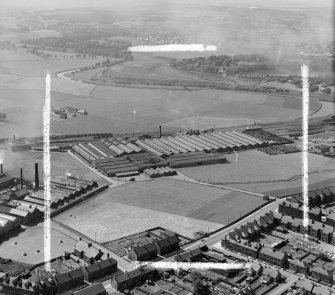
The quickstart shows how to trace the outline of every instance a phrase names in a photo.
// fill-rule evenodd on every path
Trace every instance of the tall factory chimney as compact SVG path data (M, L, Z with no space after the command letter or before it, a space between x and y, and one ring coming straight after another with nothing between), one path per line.
M38 163L35 163L35 190L38 190L39 188L39 180L38 167Z
M23 187L23 170L24 169L20 168L20 178L21 190Z
M0 174L4 173L3 172L3 164L1 162L0 167Z
M161 132L162 130L161 125L159 125L159 138L161 138Z

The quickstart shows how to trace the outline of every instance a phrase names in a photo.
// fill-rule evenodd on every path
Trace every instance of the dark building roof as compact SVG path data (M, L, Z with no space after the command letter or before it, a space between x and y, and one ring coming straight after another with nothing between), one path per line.
M57 274L55 277L55 279L58 284L64 284L72 280L71 279L71 278L68 273L65 273L61 274Z
M128 273L129 277L134 278L142 275L141 271L138 269L133 269L135 270L131 271Z
M74 295L93 295L100 294L106 291L106 290L102 283L98 283L93 285L92 285L88 287L77 291L72 294Z
M107 259L105 260L103 260L97 263L101 269L105 269L114 265L115 265L117 264L113 262L117 262L115 260Z
M127 273L122 273L124 274L120 274L115 276L115 280L119 283L121 283L129 280L129 277Z
M144 246L148 252L158 251L157 250L157 249L156 245L152 242L150 243L149 243L145 245Z
M21 189L18 190L13 192L13 193L16 197L21 198L29 194L28 190L25 188Z
M95 264L91 264L85 267L85 269L86 269L88 273L93 273L99 271L100 271L100 267L99 267L98 263L93 263Z
M179 244L179 239L176 235L174 236L169 236L167 239L168 243L171 245L175 245Z
M5 213L9 213L11 209L10 207L2 206L0 204L0 212Z
M167 239L163 239L161 240L157 240L155 241L156 245L160 248L164 248L169 247L169 243L168 243Z
M84 274L82 270L83 269L78 268L80 269L76 269L69 272L68 273L72 279L84 278Z
M197 248L190 251L190 252L192 256L195 256L202 255L203 252L199 249L201 248Z
M147 254L147 251L144 246L135 246L137 247L133 247L132 249L137 256L139 256L139 257Z

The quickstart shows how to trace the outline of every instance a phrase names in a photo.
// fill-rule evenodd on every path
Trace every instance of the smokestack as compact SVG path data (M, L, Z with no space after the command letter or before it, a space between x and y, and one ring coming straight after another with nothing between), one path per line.
M2 175L3 171L3 164L1 162L0 167L0 172Z
M23 170L24 169L20 168L20 178L21 190L23 187Z
M161 138L161 132L162 130L161 125L159 125L159 138Z
M39 188L39 180L38 167L38 163L35 163L35 190L38 190Z

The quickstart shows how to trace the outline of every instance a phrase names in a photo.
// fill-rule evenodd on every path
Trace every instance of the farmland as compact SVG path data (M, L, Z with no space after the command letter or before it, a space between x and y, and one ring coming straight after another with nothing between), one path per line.
M180 169L183 174L191 178L205 182L219 183L226 184L243 183L268 181L288 180L296 176L302 175L302 162L301 153L295 153L275 156L271 156L256 150L238 153L238 158L235 153L227 155L227 159L231 163L223 165L218 164L214 165L202 166L194 168L193 167ZM309 173L325 170L333 170L334 168L335 160L318 155L313 154L309 154Z

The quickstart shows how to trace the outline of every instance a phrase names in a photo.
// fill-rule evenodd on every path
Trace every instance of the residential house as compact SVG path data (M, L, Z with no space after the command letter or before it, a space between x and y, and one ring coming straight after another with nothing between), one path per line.
M314 285L309 281L303 280L298 279L298 280L294 282L294 284L298 292L300 289L300 293L297 292L296 294L310 295L312 294L312 290Z
M57 286L57 292L61 292L70 289L75 286L74 281L73 283L72 279L68 273L61 273L63 274L59 274L55 275L54 280Z
M334 227L335 227L335 213L333 212L334 213L330 213L326 218L326 224L331 226Z
M309 235L317 240L321 238L322 224L319 222L315 222L313 219L312 222L308 225L309 229Z
M328 225L323 223L322 226L321 236L321 240L325 243L331 244L332 240L332 235L334 231L334 227Z
M330 271L322 267L318 266L314 267L311 267L310 271L311 273L311 277L315 280L322 283L327 284L331 284L333 280L333 272Z
M281 225L290 230L291 229L292 221L292 217L287 215L286 215L282 217L280 222L281 224Z
M132 247L130 251L129 249L128 255L129 259L130 259L133 261L147 261L155 259L157 256L157 248L154 242L145 245Z
M252 243L251 241L243 240L238 240L236 241L232 239L225 236L225 239L221 240L221 245L233 251L241 253L247 256L250 256L254 258L257 258L261 247L258 243Z
M315 207L308 210L308 218L315 221L321 221L322 212L320 208L319 207Z
M111 283L113 288L119 291L124 291L125 289L129 289L134 287L135 286L144 282L148 279L156 279L157 275L157 271L154 269L149 269L143 268L145 269L136 269L130 272L114 276Z
M291 230L295 232L299 233L302 225L302 221L301 219L293 218L291 224Z
M309 269L309 265L306 263L297 259L292 259L294 260L289 261L289 269L293 270L295 272L300 273L306 275L308 274Z
M272 264L276 265L280 267L286 267L287 263L288 263L287 258L287 254L283 252L277 250L264 247L260 250L259 255L259 259L264 261L270 264Z
M114 272L117 271L117 261L112 258L108 258L108 259L103 260L97 263L101 269L100 276L101 277L108 275L109 275Z
M72 280L75 285L81 285L84 281L84 274L81 268L80 268L73 270L68 272L68 273Z
M93 263L96 261L100 260L104 253L99 249L95 248L92 244L93 243L88 243L82 240L75 244L74 252L76 256L82 259L88 263Z
M84 274L84 277L86 281L92 281L100 277L101 277L101 269L98 264L99 263L95 263L86 266L82 269Z

